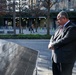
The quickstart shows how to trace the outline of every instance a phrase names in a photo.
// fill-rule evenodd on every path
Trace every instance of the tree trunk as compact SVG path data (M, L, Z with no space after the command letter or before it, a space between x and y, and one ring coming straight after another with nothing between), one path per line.
M20 4L20 0L19 1L19 34L21 34L21 11Z
M19 18L19 34L21 34L21 15Z
M36 18L36 33L37 31L38 25L37 20L37 16Z
M47 21L47 35L50 35L50 16L48 14Z
M15 16L15 0L13 0L13 21L14 31L14 35L16 35L16 29L15 18L16 14Z
M47 19L47 35L50 35L50 0L48 0L48 8Z

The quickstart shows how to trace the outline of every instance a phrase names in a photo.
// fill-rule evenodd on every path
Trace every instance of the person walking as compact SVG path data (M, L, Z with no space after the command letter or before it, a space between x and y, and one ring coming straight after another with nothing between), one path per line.
M59 26L58 27L56 30L55 34L51 37L48 47L52 52L52 69L53 75L72 75L72 71L76 58L76 25L71 22L68 17L68 15L66 11L62 11L58 13L57 18L57 22Z

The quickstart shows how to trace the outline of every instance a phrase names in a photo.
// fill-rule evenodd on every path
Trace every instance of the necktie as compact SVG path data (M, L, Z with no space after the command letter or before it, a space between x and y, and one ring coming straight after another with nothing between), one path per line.
M61 26L59 32L60 33L64 32L63 31L63 26Z

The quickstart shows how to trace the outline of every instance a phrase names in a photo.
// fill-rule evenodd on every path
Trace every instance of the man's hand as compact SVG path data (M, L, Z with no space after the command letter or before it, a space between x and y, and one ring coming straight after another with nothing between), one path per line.
M54 48L51 42L50 44L49 42L48 49L50 49L54 50Z

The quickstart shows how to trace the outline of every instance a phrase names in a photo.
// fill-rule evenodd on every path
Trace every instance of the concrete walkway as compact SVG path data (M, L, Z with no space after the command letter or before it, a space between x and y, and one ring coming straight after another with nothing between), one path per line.
M51 63L51 52L52 51L48 50L47 46L48 47L49 40L43 40L45 39L41 40L31 40L27 39L29 40L21 39L23 40L19 39L13 39L15 40L11 39L7 39L7 41L11 41L23 46L28 47L32 49L37 50L39 52L37 62L37 74L35 75L52 75L52 71L51 68L52 70ZM73 75L76 75L76 63L73 70Z

